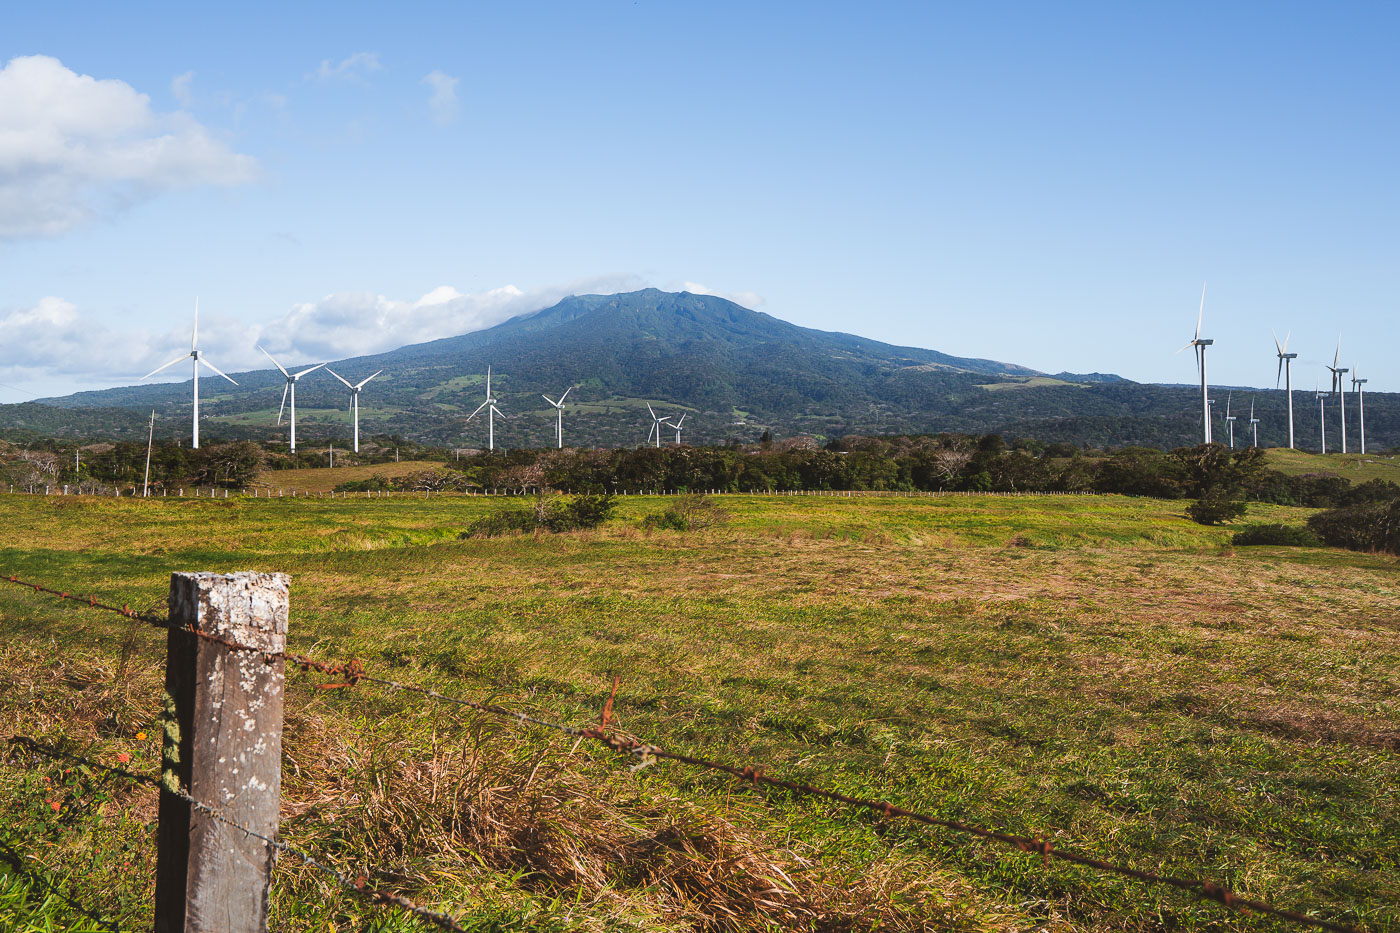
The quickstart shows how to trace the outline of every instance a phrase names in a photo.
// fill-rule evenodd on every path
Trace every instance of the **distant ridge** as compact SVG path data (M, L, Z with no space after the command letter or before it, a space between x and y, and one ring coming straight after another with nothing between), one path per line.
M361 398L362 433L393 434L441 444L483 445L484 427L464 420L480 404L486 367L493 367L493 388L507 419L497 422L497 443L509 447L552 445L554 411L541 397L575 385L563 420L566 444L619 447L641 443L650 425L647 402L664 412L688 412L684 440L697 444L756 440L766 429L776 436L994 431L1073 443L1177 446L1194 442L1198 432L1196 388L1140 385L1113 374L1044 373L1016 364L889 344L849 334L804 328L718 297L647 289L624 294L575 296L487 329L330 364L347 378L384 370ZM151 408L157 409L157 432L170 437L189 433L189 382L121 387L0 408L0 437L47 437L136 438ZM285 380L267 369L233 374L238 387L214 379L202 382L203 434L214 437L285 438L274 423ZM298 385L299 432L310 446L316 439L348 436L346 393L333 378L315 372ZM1400 406L1378 392L1367 397L1367 435L1376 445L1400 444ZM1261 443L1278 443L1282 393L1257 391ZM1308 420L1300 417L1300 443L1308 444Z

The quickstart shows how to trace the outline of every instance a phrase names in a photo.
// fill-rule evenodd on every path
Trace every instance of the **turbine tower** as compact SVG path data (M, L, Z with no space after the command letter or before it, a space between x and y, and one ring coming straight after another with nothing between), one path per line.
M1357 401L1360 424L1360 452L1363 456L1366 452L1364 416L1364 391L1361 387L1367 383L1367 379L1358 378L1359 374L1354 371L1351 383L1357 395Z
M327 367L327 371L346 386L350 391L350 411L353 424L353 448L355 453L359 453L358 404L358 399L361 389L371 380L384 371L378 371L360 382L353 385L347 380Z
M1197 327L1193 339L1178 350L1178 353L1189 347L1194 348L1200 373L1202 400L1202 409L1204 428L1204 443L1212 443L1210 408L1207 385L1207 375L1205 353L1207 347L1213 344L1213 339L1204 339L1200 337L1202 323L1205 292L1205 284L1203 284Z
M303 377L326 364L319 364L295 373L290 373L267 351L259 345L258 349L262 351L285 377L284 394L277 421L279 427L282 422L282 415L287 406L288 398L290 394L289 440L289 453L296 453L296 426L295 389L297 381Z
M1258 425L1261 421L1254 415L1254 401L1252 398L1251 404L1249 423L1253 434L1253 447L1258 448Z
M1295 445L1294 434L1293 398L1291 388L1291 361L1297 358L1298 354L1287 352L1288 342L1292 335L1290 330L1280 346L1276 333L1273 332L1279 364L1279 374L1276 380L1276 390L1279 384L1279 378L1285 378L1286 386L1288 417L1288 448L1293 449Z
M1351 370L1340 366L1340 347L1341 339L1340 334L1333 364L1327 367L1332 375L1332 393L1338 397L1341 426L1341 450L1343 454L1347 453L1345 411L1345 386L1343 376Z
M681 443L681 427L688 413L683 413L678 421L674 422L675 434L675 443L678 447Z
M493 397L491 390L491 369L488 365L488 372L486 377L485 400L466 420L467 424L484 409L488 411L488 450L494 451L494 417L499 416L505 418L496 406L497 399Z
M1227 424L1229 439L1229 449L1234 450L1234 438L1233 433L1234 423L1238 417L1231 414L1232 392L1227 395L1227 406L1225 420Z
M193 411L192 448L198 449L200 445L199 440L199 368L202 364L234 385L238 384L202 356L197 346L198 330L198 299L196 299L194 324L191 348L189 352L154 370L141 378L146 379L186 359L192 359L193 379Z
M567 396L574 386L570 386L557 402L542 394L542 397L552 406L556 409L557 418L556 425L556 439L558 448L562 450L562 416Z
M648 402L647 404L648 410L653 420L653 424L647 436L647 441L651 441L655 438L655 447L660 447L661 425L664 424L671 426L675 426L665 417L658 416Z
M1326 455L1325 418L1325 405L1326 395L1320 391L1320 383L1315 386L1315 395L1319 404L1320 427L1321 447L1321 453Z

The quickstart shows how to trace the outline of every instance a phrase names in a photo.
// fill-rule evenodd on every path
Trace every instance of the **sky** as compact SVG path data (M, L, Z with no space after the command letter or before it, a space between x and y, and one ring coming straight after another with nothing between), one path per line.
M699 3L592 0L579 3L31 4L9 11L0 38L0 402L129 383L186 349L197 298L202 351L224 371L266 366L258 341L288 363L332 359L475 330L570 295L648 287L713 293L801 325L1048 370L1116 372L1139 381L1192 383L1194 356L1176 350L1193 336L1202 286L1213 384L1270 385L1276 369L1271 328L1292 333L1295 386L1307 388L1335 350L1377 390L1400 391L1393 353L1400 340L1399 56L1400 6L1374 3Z

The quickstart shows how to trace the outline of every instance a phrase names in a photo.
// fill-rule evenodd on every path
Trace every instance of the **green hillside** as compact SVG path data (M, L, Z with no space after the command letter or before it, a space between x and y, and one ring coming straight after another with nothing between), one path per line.
M507 420L497 423L497 444L509 447L547 446L553 442L553 411L541 397L575 385L566 419L566 440L576 445L617 446L641 443L650 428L647 401L665 413L688 412L685 439L699 444L757 440L766 429L778 437L802 433L828 438L850 433L999 432L1079 444L1177 446L1197 441L1196 392L1191 387L1142 385L1099 373L1046 375L1017 365L886 344L851 335L803 328L716 297L650 289L626 294L577 296L482 331L331 364L349 378L385 370L361 397L362 430L442 444L485 446L485 424L464 420L481 402L487 366ZM178 383L119 388L0 408L0 434L15 440L30 436L135 437L142 434L149 409L157 409L159 433L176 438L188 432L190 386ZM272 369L234 374L240 386L209 379L201 385L206 435L271 439L282 436L274 424L284 379ZM330 375L317 371L298 385L300 428L307 441L348 436L346 392ZM1368 432L1376 449L1400 443L1400 405L1393 396L1374 394L1367 401ZM1260 417L1260 442L1278 445L1285 435L1283 393L1246 390ZM1316 425L1301 407L1297 423L1300 446L1311 446Z

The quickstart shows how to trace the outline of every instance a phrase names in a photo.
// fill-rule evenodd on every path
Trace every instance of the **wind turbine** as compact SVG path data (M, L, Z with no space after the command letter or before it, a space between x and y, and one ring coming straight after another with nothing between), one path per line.
M189 352L162 366L142 377L143 381L187 358L192 359L193 379L193 413L192 448L199 449L199 366L203 364L216 374L224 378L234 385L239 385L201 355L197 347L198 329L198 299L196 299L194 324L191 348Z
M489 366L486 381L486 399L465 421L469 422L484 409L488 410L488 450L494 450L494 416L506 417L496 408L496 400L493 396L491 390L491 370Z
M1364 396L1362 386L1369 381L1365 379L1358 378L1359 373L1353 372L1352 385L1354 390L1357 394L1358 411L1360 420L1360 451L1363 456L1366 452L1364 421Z
M1227 395L1227 406L1225 418L1227 424L1229 436L1229 447L1232 451L1234 447L1233 426L1238 417L1231 414L1232 392Z
M378 371L360 382L353 385L344 378L327 367L327 371L346 386L350 391L350 409L353 425L353 448L355 453L359 453L358 408L358 397L361 390L368 382L384 371Z
M1326 455L1325 418L1325 405L1326 395L1320 391L1320 383L1315 384L1315 395L1319 404L1321 447L1321 453Z
M1332 374L1332 393L1338 396L1341 425L1341 451L1344 455L1347 451L1345 412L1345 386L1343 376L1351 370L1340 366L1340 347L1341 339L1340 334L1333 364L1327 367Z
M1293 397L1291 387L1291 361L1297 358L1298 354L1286 352L1288 344L1292 331L1288 332L1282 344L1278 342L1276 331L1273 332L1279 364L1279 375L1276 379L1276 389L1278 388L1279 378L1283 378L1286 383L1287 404L1288 412L1288 445L1291 450L1295 446L1294 435Z
M683 413L678 421L673 424L676 432L675 437L675 443L678 447L681 443L681 427L688 413Z
M1200 372L1204 429L1204 443L1208 444L1212 442L1210 407L1207 388L1207 375L1205 353L1207 347L1213 344L1213 339L1204 339L1200 337L1202 323L1205 292L1205 283L1203 287L1198 318L1198 323L1193 339L1178 350L1178 353L1189 347L1194 348Z
M662 424L673 426L669 420L665 417L658 416L648 402L647 406L653 420L653 425L647 436L647 440L650 441L655 437L655 446L659 448L660 444L660 430Z
M289 444L289 453L296 453L296 428L295 387L298 380L317 369L321 368L325 363L316 365L295 373L290 373L267 351L259 345L258 349L266 355L284 376L286 380L283 399L279 411L277 423L279 427L282 422L282 415L287 406L288 398L290 393Z
M1249 423L1251 427L1253 435L1253 446L1258 448L1257 425L1261 422L1254 414L1254 401L1252 398Z
M556 434L557 447L562 449L562 416L567 396L574 386L570 386L557 402L542 394L542 396L549 404L555 408L557 413Z

